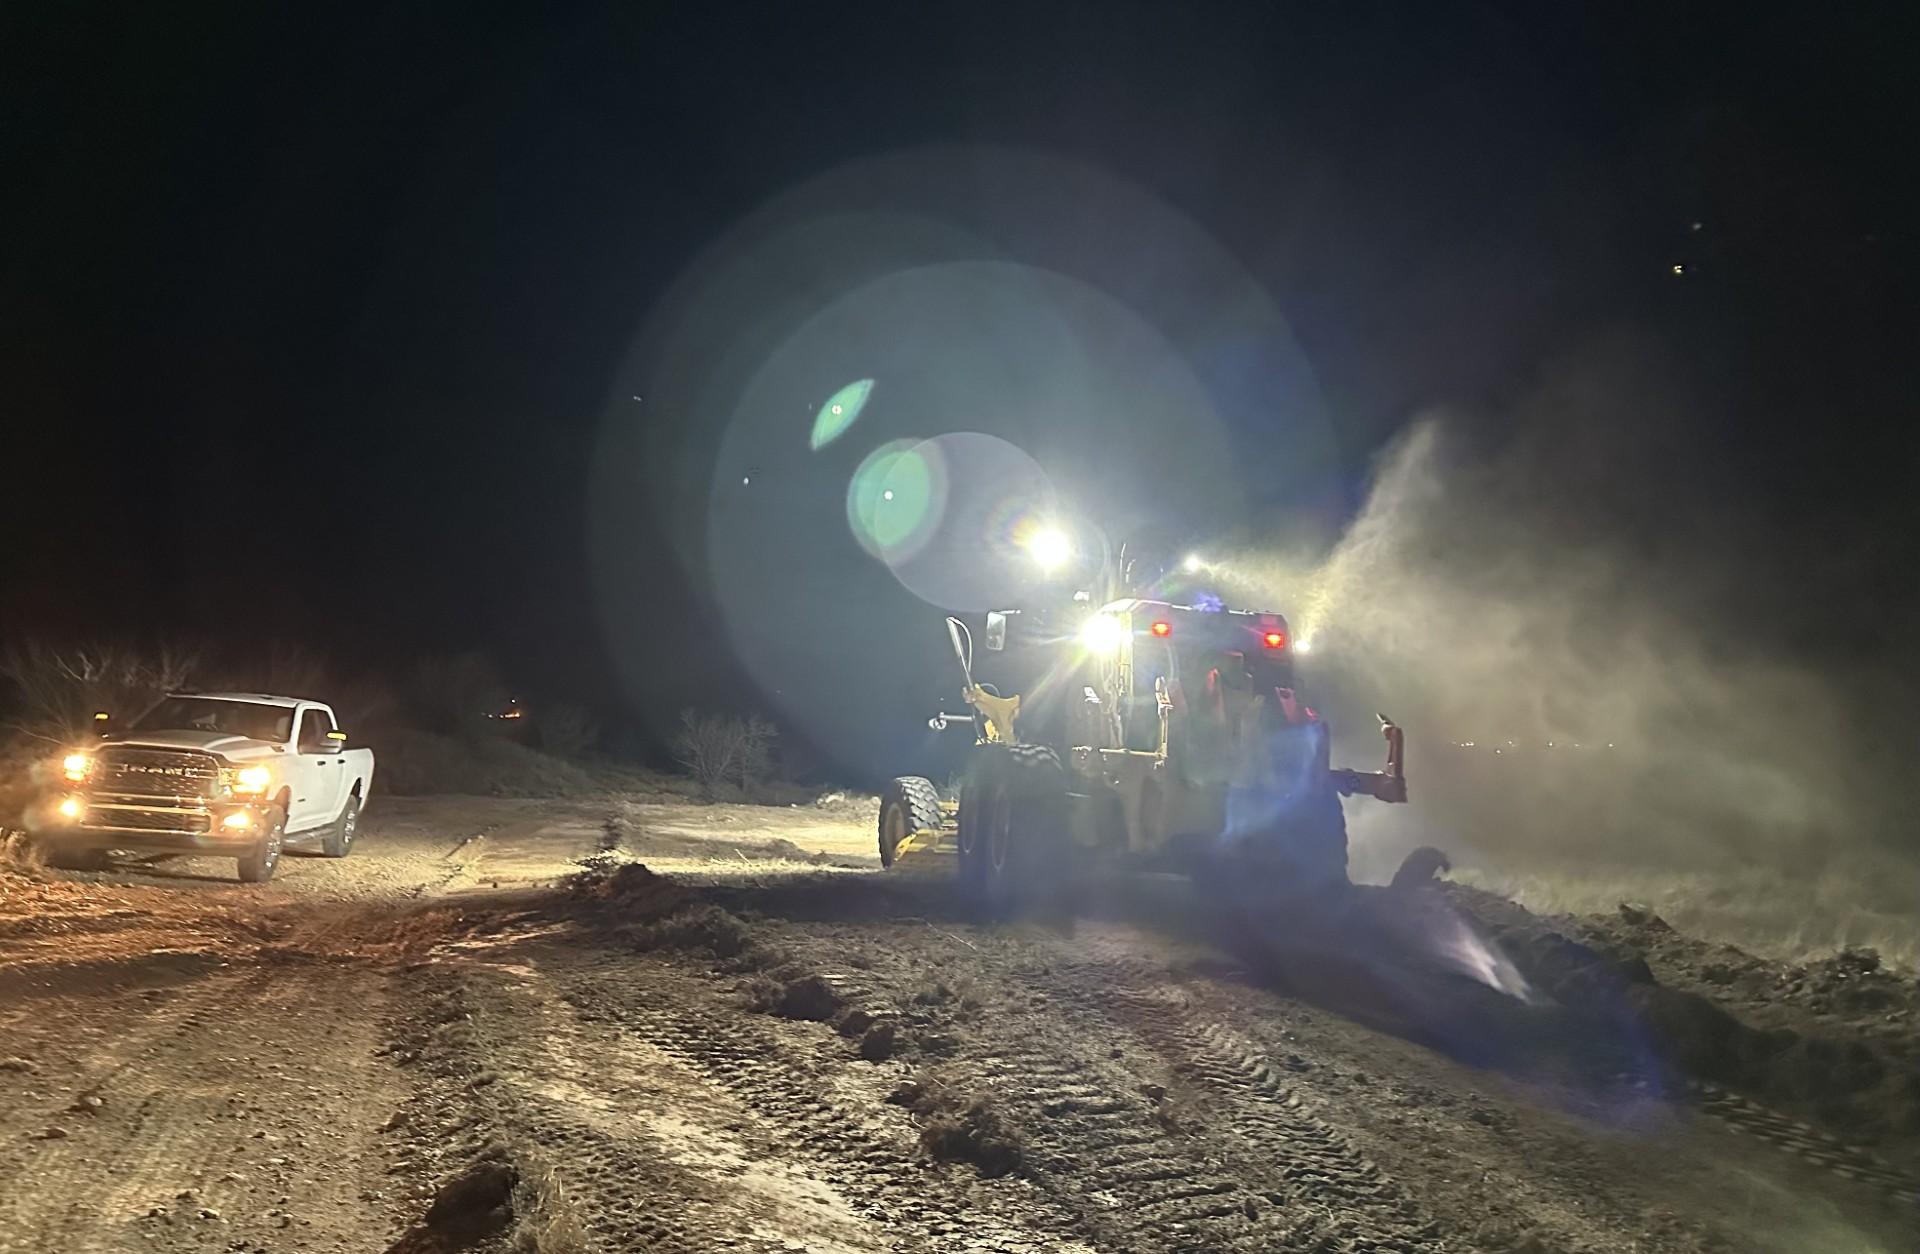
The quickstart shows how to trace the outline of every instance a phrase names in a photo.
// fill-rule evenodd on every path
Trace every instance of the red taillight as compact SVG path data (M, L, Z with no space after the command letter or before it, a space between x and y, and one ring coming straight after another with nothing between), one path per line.
M1172 624L1164 619L1152 622L1150 629L1151 634L1157 637L1166 637L1170 635L1172 628Z
M1283 631L1271 630L1264 634L1263 639L1265 646L1270 649L1281 649L1286 646L1287 638Z

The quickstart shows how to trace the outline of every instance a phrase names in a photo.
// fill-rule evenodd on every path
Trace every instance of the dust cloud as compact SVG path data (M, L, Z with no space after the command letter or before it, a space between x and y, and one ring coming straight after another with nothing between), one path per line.
M1782 913L1857 911L1873 926L1777 921L1770 928L1812 940L1874 935L1910 916L1916 876L1887 729L1861 695L1877 691L1874 657L1825 657L1798 644L1844 612L1808 601L1815 586L1761 501L1754 505L1713 450L1691 447L1659 369L1605 358L1565 372L1497 425L1448 413L1422 416L1378 460L1365 506L1329 552L1286 552L1284 542L1250 545L1221 564L1234 596L1281 608L1292 620L1308 692L1335 722L1338 759L1372 767L1382 752L1370 712L1384 711L1408 728L1414 805L1402 808L1349 803L1356 876L1378 876L1415 844L1436 843L1488 877L1557 876L1554 906L1683 883L1718 897L1788 884L1806 901Z

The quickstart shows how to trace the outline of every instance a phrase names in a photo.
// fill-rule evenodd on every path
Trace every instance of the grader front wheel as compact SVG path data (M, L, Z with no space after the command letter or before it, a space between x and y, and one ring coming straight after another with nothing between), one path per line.
M919 777L898 777L891 781L882 794L879 821L879 855L883 867L892 867L901 847L917 832L938 832L942 823L937 790L929 780Z

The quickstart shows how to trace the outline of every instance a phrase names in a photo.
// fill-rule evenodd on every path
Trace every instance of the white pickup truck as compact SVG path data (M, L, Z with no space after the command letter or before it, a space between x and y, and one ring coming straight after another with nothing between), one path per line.
M61 764L62 788L41 800L30 817L30 835L54 866L98 866L110 850L236 856L241 881L268 881L285 847L306 845L331 858L350 852L375 769L371 749L349 747L329 705L295 698L244 692L168 695L124 730L109 731L98 742L68 753Z

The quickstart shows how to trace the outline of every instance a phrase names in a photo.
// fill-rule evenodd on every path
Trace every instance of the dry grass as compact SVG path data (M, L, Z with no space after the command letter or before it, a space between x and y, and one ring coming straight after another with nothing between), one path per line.
M997 1177L1019 1169L1024 1159L1023 1145L1017 1133L1007 1125L989 1096L958 1091L930 1074L902 1085L888 1100L913 1112L922 1119L920 1138L923 1153L932 1160L944 1162L962 1161L972 1163L982 1176Z
M522 1151L520 1158L521 1173L514 1199L516 1222L510 1247L514 1254L583 1254L589 1247L587 1232L554 1167L535 1151Z
M638 950L649 951L660 948L704 951L720 958L732 958L744 952L752 943L751 931L739 918L724 910L703 904L627 930L626 937Z

